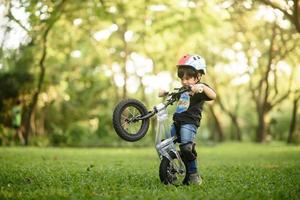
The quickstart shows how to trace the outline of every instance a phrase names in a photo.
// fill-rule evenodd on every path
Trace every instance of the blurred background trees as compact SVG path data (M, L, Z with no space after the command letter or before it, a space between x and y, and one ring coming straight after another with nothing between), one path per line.
M9 0L0 2L0 145L12 145L16 144L45 146L50 145L89 146L110 145L152 145L154 126L139 144L129 144L120 140L114 132L111 123L111 117L115 104L123 98L132 97L142 100L150 108L161 100L156 97L160 88L169 90L179 85L175 65L180 56L189 52L199 54L206 58L209 74L202 79L216 89L219 98L214 102L206 104L201 127L199 131L199 141L226 141L231 140L264 142L279 140L291 143L300 143L299 111L300 69L300 47L299 21L300 4L297 0L257 1L248 0L236 1L226 0L202 1L174 0L140 0L134 1L124 0L110 1L104 0L70 1L66 0L50 1ZM20 127L14 127L12 122L16 116L12 110L21 101L22 111L22 122ZM23 138L18 137L16 129L21 131Z

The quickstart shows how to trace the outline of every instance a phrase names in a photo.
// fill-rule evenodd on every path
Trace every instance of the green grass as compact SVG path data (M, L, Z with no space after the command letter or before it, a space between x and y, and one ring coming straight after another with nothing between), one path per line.
M199 163L204 182L201 186L166 186L160 183L158 176L159 161L154 148L137 148L133 149L127 148L114 149L110 148L77 149L69 148L0 148L0 199L131 199L234 199L300 199L300 147L288 146L281 144L265 145L228 143L212 147L198 147Z

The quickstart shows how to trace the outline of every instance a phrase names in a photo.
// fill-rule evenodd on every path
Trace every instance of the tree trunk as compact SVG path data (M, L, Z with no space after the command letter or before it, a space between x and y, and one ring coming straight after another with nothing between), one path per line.
M300 32L300 1L298 0L294 0L294 6L293 19L296 29L298 32L299 34Z
M238 141L242 141L242 133L240 127L238 123L237 116L235 115L230 115L231 119L232 122L235 129L236 137Z
M224 132L222 128L221 123L218 116L217 115L214 110L213 106L209 105L209 109L211 113L214 120L216 132L217 132L218 140L220 142L224 141Z
M266 132L267 128L266 121L266 112L264 110L260 110L258 114L258 125L256 133L256 141L261 143L265 141L266 137Z
M298 102L300 98L298 97L299 98L295 98L293 102L293 107L291 120L290 125L289 132L288 136L287 143L292 143L293 136L296 129L297 116L298 106Z
M233 112L229 109L226 109L226 108L222 102L220 98L221 97L218 97L218 101L217 102L222 110L230 117L233 127L235 130L233 135L233 131L231 131L231 139L235 139L235 136L238 141L242 141L242 136L240 135L242 135L240 127L238 121L238 117L235 110L235 112ZM237 105L238 107L238 104Z
M34 132L36 136L39 136L44 135L45 131L45 107L41 109L40 108L38 115L38 117L35 116L34 119L35 132ZM38 112L33 113L36 115L37 113Z
M24 126L24 134L23 132L24 136L25 144L27 146L29 143L29 135L31 131L31 122L32 114L35 108L39 93L40 92L35 92L35 94L34 94L31 102L25 115Z

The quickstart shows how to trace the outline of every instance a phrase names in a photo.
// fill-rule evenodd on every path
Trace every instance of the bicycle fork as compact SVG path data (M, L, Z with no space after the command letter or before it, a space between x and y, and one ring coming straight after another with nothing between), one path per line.
M160 160L162 160L164 156L165 157L172 163L174 167L179 173L183 173L185 170L185 166L178 151L176 149L175 144L175 140L177 139L176 135L171 137L170 131L166 128L166 121L168 118L168 114L166 110L167 109L161 109L157 114L157 126L155 144L156 149ZM162 140L162 135L164 134L166 139ZM175 158L176 156L177 160L173 158Z

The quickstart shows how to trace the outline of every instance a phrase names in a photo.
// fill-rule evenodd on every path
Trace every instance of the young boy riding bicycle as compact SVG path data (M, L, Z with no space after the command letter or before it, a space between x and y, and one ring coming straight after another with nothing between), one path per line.
M197 55L191 55L187 54L180 59L177 64L177 74L181 81L182 86L190 87L191 91L183 93L179 98L177 105L176 110L173 116L173 120L174 122L171 127L171 136L177 135L180 139L180 150L182 154L183 159L187 166L188 175L185 184L201 184L202 180L199 174L197 167L197 153L195 147L195 142L194 142L197 129L200 125L200 123L202 116L203 105L205 101L215 100L216 94L214 90L208 85L200 82L202 75L206 75L206 67L205 60L201 56Z

